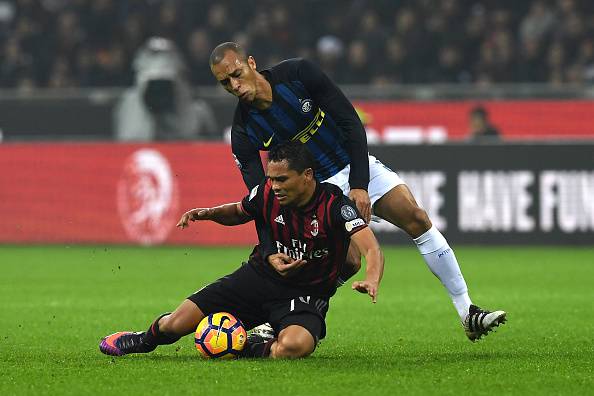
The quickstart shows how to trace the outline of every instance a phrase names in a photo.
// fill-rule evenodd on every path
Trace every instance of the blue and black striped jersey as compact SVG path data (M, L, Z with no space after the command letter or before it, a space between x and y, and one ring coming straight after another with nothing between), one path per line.
M232 149L246 185L251 188L259 184L265 176L258 151L266 151L278 143L291 140L301 142L307 146L317 162L315 171L317 180L324 180L336 174L349 163L351 167L349 181L351 188L367 189L369 181L369 168L366 135L362 124L353 106L339 89L317 66L303 59L289 59L271 68L260 72L271 84L273 96L271 108L260 110L240 101L237 106L231 131Z

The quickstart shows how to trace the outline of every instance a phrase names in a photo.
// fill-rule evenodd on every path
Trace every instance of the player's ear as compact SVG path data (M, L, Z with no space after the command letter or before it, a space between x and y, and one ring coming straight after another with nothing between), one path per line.
M313 180L314 176L314 172L312 168L308 168L304 170L304 174L308 180Z
M247 61L248 65L252 70L256 70L256 62L253 56L249 55L251 56L248 56Z

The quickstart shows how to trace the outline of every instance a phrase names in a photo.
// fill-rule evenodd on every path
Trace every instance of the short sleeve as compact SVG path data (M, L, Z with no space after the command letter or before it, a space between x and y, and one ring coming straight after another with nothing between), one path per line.
M261 216L262 210L262 196L263 184L255 186L251 189L249 194L244 197L241 202L241 206L243 211L254 219Z
M343 196L335 201L332 207L332 223L335 229L337 229L345 233L350 236L368 226L354 203L347 197L343 195Z

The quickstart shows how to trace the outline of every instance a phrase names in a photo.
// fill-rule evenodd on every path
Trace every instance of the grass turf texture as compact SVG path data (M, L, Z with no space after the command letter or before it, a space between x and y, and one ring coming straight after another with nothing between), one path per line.
M113 358L100 354L97 344L102 336L121 330L145 330L156 315L175 308L185 297L203 285L233 270L250 251L246 248L6 247L0 247L0 373L0 394L282 394L289 395L400 394L591 394L594 385L593 312L594 248L458 248L456 252L475 302L487 308L508 310L510 322L474 345L467 340L447 295L437 280L432 276L413 247L385 249L386 269L376 306L368 298L343 286L332 300L328 317L328 336L310 358L297 361L250 360L238 361L200 360L191 336L149 354Z

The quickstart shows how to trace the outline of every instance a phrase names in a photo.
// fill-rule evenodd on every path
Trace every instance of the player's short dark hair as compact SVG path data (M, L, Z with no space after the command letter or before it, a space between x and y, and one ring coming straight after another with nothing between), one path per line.
M211 53L210 58L210 66L216 65L221 62L224 57L227 51L231 51L235 53L239 56L242 61L247 61L247 54L243 48L238 44L234 42L225 42L216 46Z
M315 169L315 160L305 145L300 142L291 141L287 142L284 142L273 147L268 154L268 162L280 162L286 159L290 170L294 170L300 174L304 172L307 168Z

